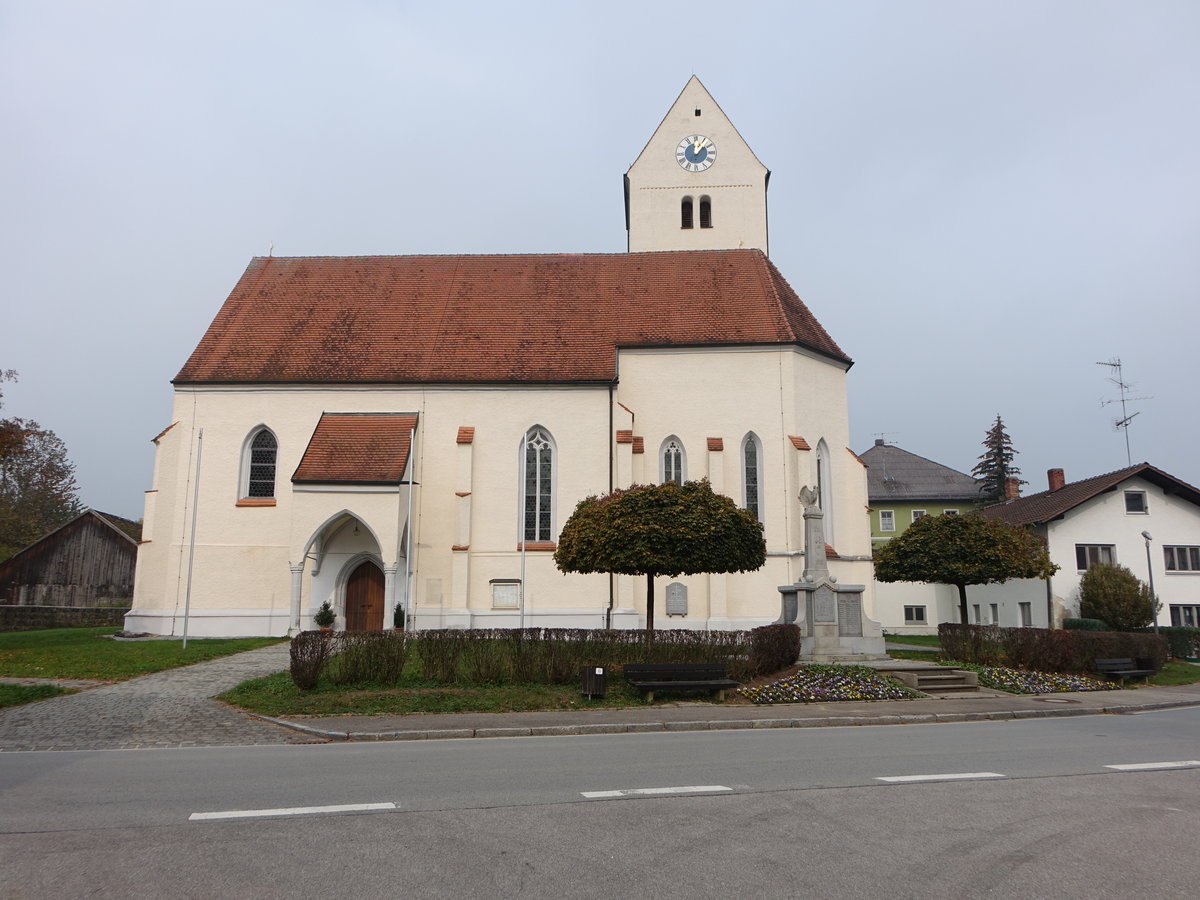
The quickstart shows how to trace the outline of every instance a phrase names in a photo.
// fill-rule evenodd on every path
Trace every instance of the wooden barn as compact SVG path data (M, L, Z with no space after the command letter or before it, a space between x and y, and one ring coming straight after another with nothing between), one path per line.
M89 509L59 528L43 537L0 564L0 602L6 605L88 607L128 604L132 597L137 549L141 533L141 524Z

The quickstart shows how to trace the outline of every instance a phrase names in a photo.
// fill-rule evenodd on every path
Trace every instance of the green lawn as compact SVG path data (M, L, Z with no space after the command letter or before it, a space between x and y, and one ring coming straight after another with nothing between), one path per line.
M1165 664L1157 674L1148 678L1147 683L1160 686L1191 684L1200 682L1200 666L1182 661L1172 660Z
M884 634L885 642L890 643L909 644L936 648L940 646L940 639L938 635L900 634Z
M511 684L465 684L443 685L425 681L414 674L412 665L397 685L333 685L323 676L312 691L302 691L294 685L287 672L245 682L217 698L233 705L265 715L392 715L422 713L489 712L633 707L645 701L621 679L609 676L607 698L593 700L582 696L579 685ZM682 693L667 695L673 699L690 696Z
M0 708L20 705L67 693L75 693L76 691L48 684L30 685L0 684Z
M190 639L185 651L180 640L116 641L104 636L113 634L117 629L111 626L2 633L0 637L0 676L103 680L115 681L217 658L279 642L279 638Z

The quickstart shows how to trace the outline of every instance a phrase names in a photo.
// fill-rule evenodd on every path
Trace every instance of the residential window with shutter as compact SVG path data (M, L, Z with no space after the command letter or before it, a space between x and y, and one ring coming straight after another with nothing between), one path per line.
M1164 546L1165 569L1169 572L1185 572L1200 573L1200 546Z
M1125 491L1124 495L1126 514L1148 514L1148 508L1146 494L1144 491Z
M1076 544L1077 570L1084 571L1092 565L1099 563L1114 564L1115 560L1115 546L1106 544Z

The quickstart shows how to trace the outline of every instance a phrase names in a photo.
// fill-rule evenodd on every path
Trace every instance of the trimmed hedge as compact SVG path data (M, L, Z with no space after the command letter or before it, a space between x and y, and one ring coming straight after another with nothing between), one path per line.
M1106 631L1110 630L1109 626L1103 620L1092 618L1064 618L1062 624L1063 630L1077 630Z
M1184 626L1160 626L1158 630L1167 640L1171 656L1177 658L1200 658L1200 628ZM1138 629L1139 633L1153 632L1152 628Z
M1106 631L1053 630L1030 628L1012 628L944 623L939 626L940 647L944 658L988 666L1005 665L1044 672L1093 673L1096 658L1151 658L1158 669L1167 661L1169 654L1167 639L1161 635Z
M304 632L293 639L291 647L291 673L294 683L303 690L313 689L323 671L336 684L374 683L393 684L400 678L409 654L415 651L423 679L439 683L535 683L568 684L577 680L582 666L620 667L626 662L725 662L731 679L744 681L781 670L797 661L800 645L800 629L794 625L768 625L749 631L526 629L435 629L406 634L402 632Z

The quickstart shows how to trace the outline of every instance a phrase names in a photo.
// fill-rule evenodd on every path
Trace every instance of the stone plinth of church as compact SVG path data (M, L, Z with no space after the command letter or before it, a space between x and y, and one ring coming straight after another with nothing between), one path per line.
M823 529L823 512L819 506L817 493L806 487L800 493L805 523L805 568L798 583L778 587L783 602L779 622L800 625L802 636L799 662L861 662L887 658L881 624L866 616L863 606L864 585L840 584L829 574Z

